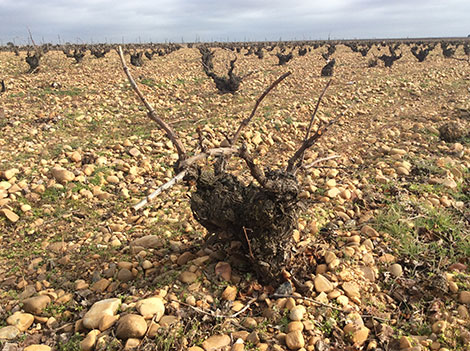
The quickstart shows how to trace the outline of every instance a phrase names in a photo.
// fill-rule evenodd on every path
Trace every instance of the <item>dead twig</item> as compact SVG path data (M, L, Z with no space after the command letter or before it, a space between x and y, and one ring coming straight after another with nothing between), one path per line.
M234 318L246 311L250 306L251 304L257 300L257 297L253 297L253 298L249 300L247 304L239 311L230 316L230 318Z
M336 122L339 119L337 118L323 126L320 126L315 133L315 134L303 142L301 146L296 152L289 160L286 170L287 173L293 173L301 166L300 162L296 164L296 161L299 160L307 149L311 147L319 139L324 135L330 126Z
M193 306L184 302L179 301L178 303L188 307L199 313L216 318L235 318L246 311L257 299L258 297L256 296L252 298L251 298L245 306L239 311L231 315L222 315L215 312L214 311L208 312L201 309Z
M342 157L339 155L332 155L327 157L318 159L307 165L303 165L302 168L304 169L308 169L313 167L317 164L322 162L338 158Z
M159 187L149 195L145 198L135 205L134 204L133 209L137 211L153 200L155 198L164 191L170 188L183 179L187 172L187 170L183 170L174 177L171 180L164 184Z
M311 129L316 115L321 101L326 91L330 85L332 81L332 79L330 79L324 88L319 97L313 113L310 120L309 125L307 129L306 135L304 139L304 142L309 138Z
M344 313L348 313L342 309L332 306L328 304L323 303L307 297L302 296L288 295L278 294L274 294L269 297L276 298L289 298L300 299L311 302L319 306L330 308L337 311Z
M251 248L251 244L247 234L247 230L244 226L243 228L244 234L245 236L249 251L250 256L253 260L255 259Z
M301 146L288 162L286 172L294 172L302 166L305 151L315 143L323 134L326 129L331 123L329 124L322 130L321 125L317 130L315 134L311 138L310 135L311 129L321 101L325 94L332 81L333 80L329 80L319 96L316 106L312 115L310 119L308 129L307 127L306 135Z
M172 142L175 146L178 153L179 161L182 161L186 159L186 151L184 146L170 125L157 116L153 108L147 101L138 87L131 74L125 62L124 55L121 46L119 46L119 54L121 61L123 69L128 79L131 86L147 109L148 111L148 117L155 121L165 132L167 136Z
M237 141L243 128L247 126L250 122L254 116L258 107L262 101L269 93L272 90L283 80L293 73L291 72L286 72L269 86L263 93L256 101L255 105L249 117L243 120L234 135L230 142L231 145L234 145Z

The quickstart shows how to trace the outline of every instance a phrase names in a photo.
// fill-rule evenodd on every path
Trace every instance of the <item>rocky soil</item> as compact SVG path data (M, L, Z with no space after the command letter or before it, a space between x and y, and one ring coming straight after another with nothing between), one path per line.
M80 65L53 51L44 56L38 74L26 75L27 64L12 53L0 53L0 80L5 79L6 91L0 97L0 349L7 350L116 350L120 349L213 351L218 350L469 350L470 342L470 66L466 62L444 59L436 48L424 63L418 63L407 49L391 69L367 66L367 59L340 45L337 50L334 79L317 113L320 120L340 119L306 156L305 164L330 156L335 157L301 171L303 210L295 235L303 276L290 276L291 281L299 280L308 289L300 294L289 281L279 287L261 285L238 252L239 242L205 244L206 231L192 218L188 199L191 189L178 184L141 211L133 211L131 206L174 176L172 166L177 157L174 147L146 116L124 75L117 55L114 51L101 60L87 56ZM208 146L216 146L248 116L256 99L268 85L288 69L294 73L265 99L255 118L242 137L262 165L283 166L301 142L317 98L328 79L319 77L323 61L318 48L279 67L273 51L262 60L238 53L237 69L240 74L255 72L243 81L237 94L220 95L203 72L198 50L185 48L130 69L145 95L161 117L171 123L189 149L198 147L197 125L201 127ZM223 72L233 53L216 49L216 70ZM248 182L252 179L241 161L233 159L228 168ZM448 129L457 130L457 137L448 139L442 134Z

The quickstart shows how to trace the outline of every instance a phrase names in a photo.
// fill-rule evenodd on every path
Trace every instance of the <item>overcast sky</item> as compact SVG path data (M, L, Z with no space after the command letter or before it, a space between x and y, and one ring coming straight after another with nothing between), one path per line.
M327 39L386 38L466 36L470 34L470 0L273 0L88 0L0 0L0 39L3 44L10 41L20 44L26 44L29 27L36 42L58 42L59 38L63 42L141 42L222 41Z

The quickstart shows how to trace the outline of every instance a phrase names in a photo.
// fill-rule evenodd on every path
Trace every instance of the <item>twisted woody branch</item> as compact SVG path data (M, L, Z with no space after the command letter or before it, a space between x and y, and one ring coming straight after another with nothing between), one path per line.
M184 180L196 186L192 193L190 203L194 218L208 230L210 240L214 239L222 244L233 241L241 242L242 252L246 259L246 268L255 271L260 281L277 286L286 276L281 273L289 268L295 255L293 235L293 231L297 226L297 221L300 208L299 203L299 185L294 173L301 165L304 152L316 142L333 122L321 127L310 137L310 130L321 100L330 83L323 90L311 119L304 142L292 157L286 170L278 170L264 169L256 163L245 144L238 148L235 146L243 129L249 124L262 100L283 80L290 75L289 71L271 84L257 100L249 117L243 120L233 135L222 143L223 147L207 149L202 148L201 152L191 157L187 157L186 150L171 127L157 116L136 85L124 61L122 50L119 50L124 70L133 88L148 110L148 116L157 122L177 149L179 157L175 169L178 173L171 181L163 185L147 198L133 208L138 209L180 180ZM253 182L247 185L232 174L225 171L225 165L232 155L243 159L257 183ZM213 156L216 160L213 170L200 166L197 162Z

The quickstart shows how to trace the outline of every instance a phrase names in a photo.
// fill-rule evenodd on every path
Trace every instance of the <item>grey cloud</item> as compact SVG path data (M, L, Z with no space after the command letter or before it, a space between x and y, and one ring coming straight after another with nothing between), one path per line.
M67 41L101 41L106 40L120 42L122 37L127 41L135 41L140 37L142 41L180 41L182 37L187 41L193 41L198 37L202 40L245 40L310 39L345 38L448 36L465 36L470 33L470 28L467 24L470 11L470 2L466 0L412 0L349 0L310 1L304 0L275 0L271 1L253 0L155 0L126 0L84 0L77 2L62 0L0 0L0 39L4 42L12 40L27 41L27 26L31 29L35 37L47 41L57 41L58 36Z

